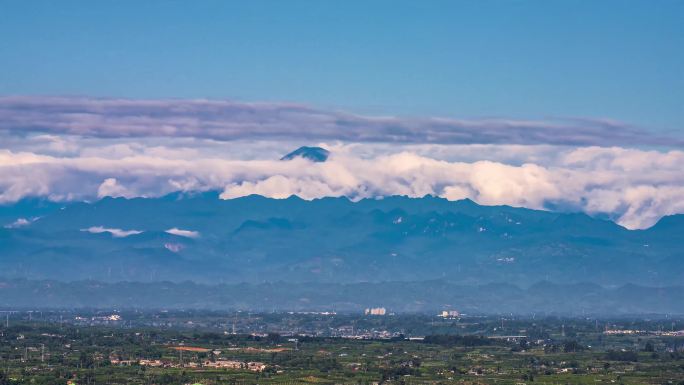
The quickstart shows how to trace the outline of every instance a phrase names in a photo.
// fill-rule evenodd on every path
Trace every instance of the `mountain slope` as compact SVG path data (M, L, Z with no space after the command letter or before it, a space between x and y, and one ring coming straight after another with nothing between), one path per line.
M295 150L282 157L281 160L291 160L300 157L315 162L324 162L328 159L330 152L324 148L318 147L311 147L303 146Z
M295 197L281 200L253 196L221 201L216 192L189 195L175 194L160 198L144 199L107 198L91 203L73 203L42 211L40 218L24 225L0 229L0 269L6 277L67 280L79 279L155 281L242 282L284 281L295 282L351 282L406 281L444 279L475 285L498 282L526 285L542 280L559 283L592 282L604 285L640 284L650 286L676 285L684 281L684 223L679 215L645 231L629 231L609 221L592 218L583 214L567 214L500 206L481 206L468 200L454 202L428 196L421 198L391 197L353 202L345 198L330 198L308 201ZM22 205L2 208L4 225L31 215Z

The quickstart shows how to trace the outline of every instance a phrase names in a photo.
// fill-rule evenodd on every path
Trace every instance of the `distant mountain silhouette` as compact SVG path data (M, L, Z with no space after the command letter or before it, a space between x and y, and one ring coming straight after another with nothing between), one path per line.
M208 283L225 282L314 282L347 283L444 279L466 285L479 285L501 282L524 286L543 280L558 284L591 283L607 286L633 284L648 286L670 286L684 283L684 215L666 217L651 229L630 231L612 222L580 214L569 214L500 206L481 206L469 200L451 201L436 197L410 198L397 196L353 202L346 198L328 198L306 201L294 196L287 199L269 199L258 195L222 201L215 192L194 194L175 193L161 198L106 198L95 202L58 204L37 200L28 200L0 207L0 275L9 278L50 279L65 281L91 279L106 281L192 281Z
M328 159L330 152L324 148L318 147L311 147L303 146L295 150L282 157L281 160L290 160L299 157L304 158L310 160L314 162L324 162Z

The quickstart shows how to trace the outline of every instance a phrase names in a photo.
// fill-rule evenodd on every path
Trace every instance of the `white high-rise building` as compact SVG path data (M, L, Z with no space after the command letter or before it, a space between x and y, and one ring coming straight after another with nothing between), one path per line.
M385 315L386 313L386 309L383 307L380 307L376 308L369 308L365 309L365 315Z

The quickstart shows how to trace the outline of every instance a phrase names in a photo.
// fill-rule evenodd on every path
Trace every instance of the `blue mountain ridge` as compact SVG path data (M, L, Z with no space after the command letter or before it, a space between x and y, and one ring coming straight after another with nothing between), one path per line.
M608 286L631 284L659 287L684 283L684 215L666 217L648 230L628 230L610 221L593 218L584 214L561 213L503 206L481 206L470 200L455 201L429 196L418 198L395 196L378 199L365 199L355 202L343 197L307 201L294 196L287 199L271 199L255 195L222 201L216 192L191 193L176 193L158 198L106 198L93 202L54 203L33 198L0 208L0 238L0 275L8 278L51 279L64 281L94 279L107 282L124 281L192 281L208 283L262 282L266 281L347 283L444 279L466 285L480 285L497 282L526 286L539 281L566 284L585 282ZM109 232L93 233L86 230L97 227L141 232L118 237ZM30 218L29 224L11 226L18 218Z

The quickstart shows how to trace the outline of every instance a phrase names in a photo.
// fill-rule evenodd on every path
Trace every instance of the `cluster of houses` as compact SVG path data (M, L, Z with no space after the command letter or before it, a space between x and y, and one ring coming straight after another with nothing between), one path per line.
M110 361L112 365L125 366L137 365L150 367L171 368L214 368L240 370L247 370L255 372L262 372L267 368L266 364L259 362L245 362L233 360L219 360L213 361L207 360L200 363L195 362L179 363L166 360L153 359L127 360L121 360L115 357L110 357Z
M73 321L78 325L99 325L118 324L124 320L119 314L110 314L108 315L104 315L88 317L76 316Z
M261 362L245 362L229 360L218 360L216 361L205 361L202 366L212 368L237 369L247 370L255 372L261 372L266 369L266 365Z
M643 330L623 329L606 329L603 333L603 334L608 335L631 335L644 334L642 335L648 334L648 332Z
M649 331L645 330L623 329L606 329L602 334L609 335L651 335L668 336L679 337L684 336L684 330L672 331Z
M444 310L438 315L441 317L447 319L455 319L460 317L460 312L456 310Z

